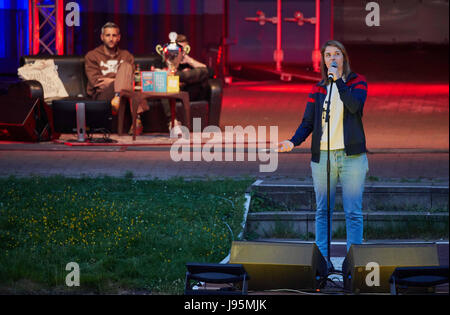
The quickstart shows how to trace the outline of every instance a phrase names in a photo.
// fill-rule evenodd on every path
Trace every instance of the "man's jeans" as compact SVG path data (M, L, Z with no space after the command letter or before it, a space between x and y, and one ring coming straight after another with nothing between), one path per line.
M336 185L339 179L342 189L342 194L343 206L345 214L347 239L347 252L352 244L361 244L363 237L363 227L362 200L364 188L365 177L368 170L368 161L365 153L351 156L347 156L344 150L330 150L330 218L331 222L335 201ZM327 246L327 151L321 151L320 163L311 162L311 166L315 192L317 209L316 214L316 243L324 257L328 257ZM331 227L330 236L332 231Z

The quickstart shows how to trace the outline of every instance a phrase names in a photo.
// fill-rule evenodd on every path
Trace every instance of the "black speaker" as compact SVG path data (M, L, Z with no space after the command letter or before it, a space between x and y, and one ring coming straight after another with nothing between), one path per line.
M186 274L185 295L247 295L247 287L248 275L242 265L230 264L193 263L187 263L186 266L187 270ZM198 289L194 289L191 283L192 281L204 283L203 288ZM208 287L208 284L228 284L225 286L220 286L217 288L212 288ZM239 291L237 288L241 283L241 288Z
M43 100L39 99L14 99L8 96L2 96L0 99L0 140L19 141L34 142L51 140L52 134L52 115L51 110Z
M390 287L389 279L397 267L439 266L438 252L436 244L429 243L425 244L372 244L352 245L343 263L343 274L344 288L355 293L390 293Z
M319 288L322 277L326 276L327 272L327 264L316 244L306 243L266 242L233 242L231 250L230 263L243 265L249 276L248 286L249 290L291 289L308 290L315 290Z

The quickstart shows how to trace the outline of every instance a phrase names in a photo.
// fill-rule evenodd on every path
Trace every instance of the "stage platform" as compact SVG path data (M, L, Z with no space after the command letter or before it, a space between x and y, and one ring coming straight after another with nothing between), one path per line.
M97 176L102 175L121 176L130 171L136 179L157 178L165 179L180 176L189 178L216 177L245 177L305 180L310 179L310 139L290 153L278 155L276 171L266 173L260 172L261 160L249 161L245 153L243 161L187 161L174 162L170 156L171 145L175 142L167 133L140 136L133 142L131 136L111 136L118 143L89 145L64 144L67 139L75 140L77 136L65 135L57 142L30 143L0 142L0 176L28 176L32 174L44 176L59 174L67 176ZM369 178L381 181L408 181L449 183L449 96L448 83L369 82L369 94L365 107L363 119L369 153ZM225 87L220 128L223 133L227 126L254 127L256 131L260 127L266 127L265 144L291 138L300 123L312 83L252 82L237 82ZM194 145L199 151L207 139L203 143ZM270 126L277 126L276 132L270 132Z
M445 61L440 61L441 53L425 53L419 48L402 60L403 50L389 59L375 56L383 53L382 47L371 53L361 48L358 53L375 62L369 63L362 58L352 58L354 70L367 76L368 82L368 97L365 106L363 120L367 142L369 165L367 184L373 186L388 185L398 187L406 186L449 187L449 92L447 48ZM276 169L272 172L261 172L260 166L268 163L261 160L259 155L255 161L248 160L249 145L243 145L244 161L205 161L173 161L170 154L174 139L170 139L169 133L140 135L133 143L131 136L110 135L117 143L85 145L65 141L77 139L72 135L65 135L56 142L28 143L12 142L0 142L0 177L15 176L19 177L60 175L69 177L130 176L137 180L160 179L183 177L187 179L244 178L287 184L296 183L311 185L310 155L310 139L290 153L276 155ZM300 123L313 82L309 80L294 80L290 82L274 81L251 81L241 78L224 87L220 129L223 133L227 127L266 126L266 144L272 140L281 141L291 137ZM345 255L345 240L334 239L330 253L338 265ZM438 244L440 265L448 265L448 239L437 239ZM192 153L203 149L206 140L189 148ZM270 126L277 126L276 134L270 132ZM251 294L268 294L268 292L251 292ZM269 294L286 294L287 292L272 292ZM441 288L448 294L448 285ZM436 74L437 68L446 70ZM424 240L407 240L412 242Z

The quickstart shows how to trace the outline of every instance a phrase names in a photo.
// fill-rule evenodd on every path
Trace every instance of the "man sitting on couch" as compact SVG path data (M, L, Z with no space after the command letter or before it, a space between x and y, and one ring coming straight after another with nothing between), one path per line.
M113 114L117 114L120 102L120 91L123 89L133 90L134 68L134 58L132 54L126 50L121 50L118 46L121 36L119 27L115 23L109 22L102 27L101 36L102 45L88 52L85 57L85 71L88 79L87 94L96 100L111 100ZM138 116L136 122L136 134L141 134L143 130L142 122L139 114L149 109L146 102L142 102L138 108Z

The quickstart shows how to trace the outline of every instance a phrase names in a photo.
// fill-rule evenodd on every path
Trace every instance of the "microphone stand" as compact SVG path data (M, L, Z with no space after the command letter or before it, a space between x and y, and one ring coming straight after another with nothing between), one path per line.
M330 195L330 171L331 173L330 166L330 123L329 125L330 117L330 107L332 91L334 82L333 78L331 78L331 82L330 89L328 97L326 113L325 120L327 127L327 269L328 273L334 272L334 268L331 262L331 234L330 236L331 230L331 224ZM328 269L328 266L331 266L331 270Z

